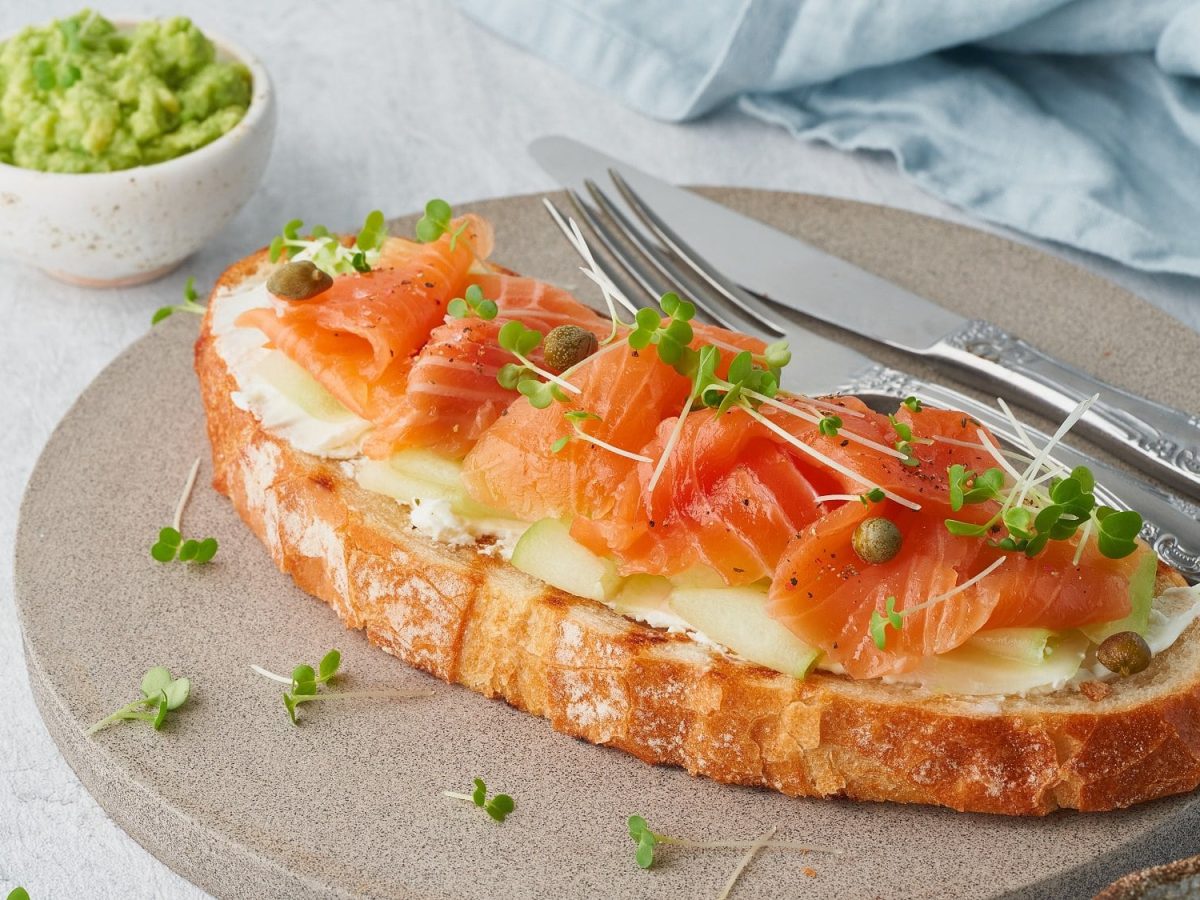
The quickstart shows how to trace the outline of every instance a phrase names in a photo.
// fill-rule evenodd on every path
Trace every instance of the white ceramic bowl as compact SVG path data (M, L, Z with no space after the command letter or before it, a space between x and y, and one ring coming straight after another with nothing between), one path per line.
M105 173L70 174L42 172L0 163L0 256L38 266L59 279L87 286L121 286L147 282L167 273L207 242L235 215L257 187L268 160L275 126L275 104L269 77L259 61L232 42L203 29L218 48L219 58L241 61L252 75L252 99L245 115L230 131L200 149L161 163ZM120 27L132 26L133 20L118 20Z

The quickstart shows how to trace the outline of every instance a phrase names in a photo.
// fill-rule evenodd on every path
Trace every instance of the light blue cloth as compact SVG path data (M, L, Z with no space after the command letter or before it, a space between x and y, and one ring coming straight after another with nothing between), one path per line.
M822 140L842 149L887 151L921 187L966 210L1034 236L1088 250L1144 270L1200 275L1200 2L1193 0L563 0L457 0L461 8L493 30L656 118L685 121L734 100L750 114L783 126L800 138Z

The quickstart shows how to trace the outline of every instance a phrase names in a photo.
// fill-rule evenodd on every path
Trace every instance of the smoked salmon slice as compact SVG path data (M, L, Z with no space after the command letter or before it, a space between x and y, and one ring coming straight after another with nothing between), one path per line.
M645 573L672 576L700 564L716 570L729 585L747 584L771 575L792 536L822 515L826 504L817 498L863 491L862 481L816 463L742 410L734 408L723 414L702 410L690 414L653 490L649 486L657 462L638 464L617 489L614 509L600 519L576 518L571 534L596 553L615 556L621 574ZM863 413L863 419L850 419L839 437L820 434L817 424L764 406L759 412L800 441L853 469L867 470L877 452L847 439L845 431L852 430L879 442L883 437L875 414L853 398L841 398L837 407ZM676 419L662 421L655 439L641 451L655 462L660 458Z
M612 445L635 453L652 440L662 420L678 414L690 392L691 382L658 359L653 349L634 350L621 338L597 351L569 380L582 390L567 401L538 410L521 397L513 402L465 458L464 481L468 492L476 501L529 521L545 517L603 517L614 507L616 489L632 471L637 462L579 440L571 440L558 453L551 450L556 441L573 433L563 413L572 410L591 412L599 418L586 423L587 433ZM733 349L721 351L724 367L738 348L761 352L763 342L712 326L696 324L694 344L718 341Z
M480 218L468 215L454 224L468 226L452 240L450 233L427 245L389 238L382 251L379 267L369 272L339 275L327 291L310 300L294 302L279 300L273 308L252 309L240 315L237 325L261 329L273 345L307 371L349 410L372 422L386 421L402 396L413 356L425 345L433 328L443 319L448 301L464 291L473 269L492 248L491 228Z
M919 513L890 501L874 504L848 503L812 523L790 541L774 573L768 607L770 614L857 679L901 673L915 666L921 657L953 650L979 630L991 627L1027 626L1060 629L1119 619L1130 613L1129 583L1146 549L1119 560L1101 557L1093 540L1085 548L1078 566L1073 563L1078 539L1052 542L1035 558L991 547L984 538L952 535L943 524L949 518L975 522L986 522L998 507L996 500L951 511L946 470L955 462L980 471L996 461L979 446L979 426L957 413L928 410L896 418L911 425L917 438L933 439L933 443L912 445L921 465L905 473L888 463L881 475L896 491L921 503ZM867 516L883 516L895 522L904 539L899 553L887 563L867 564L855 552L852 541L855 529ZM870 633L872 613L886 611L889 596L903 617L900 629L887 628L884 648L878 647ZM1001 566L964 590L954 592L1003 558ZM974 448L938 441L938 436L978 445Z
M434 328L408 373L403 397L394 404L395 417L374 433L366 448L368 454L382 456L402 447L427 447L451 458L461 458L519 396L497 382L497 372L514 358L496 342L500 327L514 319L545 334L560 325L573 324L589 329L599 339L608 335L610 324L565 291L534 279L501 274L490 274L471 278L487 298L495 301L499 309L496 318L486 321L474 316L448 320ZM540 348L534 352L533 362L541 363Z

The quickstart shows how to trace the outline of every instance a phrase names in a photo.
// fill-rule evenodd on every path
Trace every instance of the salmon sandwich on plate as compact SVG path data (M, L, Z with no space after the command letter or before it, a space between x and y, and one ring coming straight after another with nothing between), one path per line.
M1058 808L1103 811L1195 789L1200 779L1200 596L1140 539L1141 516L1098 503L1092 472L1057 462L1054 447L1084 408L1067 417L1051 441L1012 449L971 416L907 398L882 413L852 396L809 396L788 390L789 348L702 323L689 300L669 292L655 308L626 312L601 269L584 270L601 288L594 309L559 288L492 263L493 226L433 200L411 240L389 235L378 212L355 237L290 223L271 245L228 268L212 293L196 352L217 483L284 572L374 643L412 666L547 719L558 731L723 782L771 788L790 795L933 804L969 811L1039 816Z

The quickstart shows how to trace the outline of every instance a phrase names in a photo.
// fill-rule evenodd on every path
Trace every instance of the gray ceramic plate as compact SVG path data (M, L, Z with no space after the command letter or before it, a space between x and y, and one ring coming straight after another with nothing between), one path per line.
M546 723L409 669L341 628L332 611L292 587L223 499L207 487L208 465L184 523L187 533L218 536L222 547L214 564L198 569L152 562L147 548L170 516L188 465L207 449L190 357L195 320L177 315L136 344L97 379L55 432L29 484L16 545L17 596L33 690L49 729L75 771L117 822L167 865L221 897L714 897L738 859L737 851L664 852L652 872L637 870L623 820L635 811L672 835L752 838L777 823L781 837L840 847L840 859L768 850L753 861L735 892L737 897L886 897L1087 896L1124 872L1200 851L1200 821L1192 798L1176 798L1109 815L1060 814L1039 820L992 818L924 808L800 800L701 780L556 734ZM1034 251L970 230L878 207L786 194L722 189L717 197L846 256L968 314L983 314L1102 376L1186 408L1200 379L1200 337L1117 288ZM302 728L288 723L277 686L250 673L251 662L285 673L300 660L315 663L330 646L344 651L345 687L422 686L435 696L407 703L367 702L308 709ZM498 260L584 292L575 264L534 198L513 198L475 206L498 224ZM84 738L82 728L135 696L141 672L157 663L194 678L193 699L160 734L133 724ZM474 775L517 797L518 810L503 826L440 792L467 787Z

